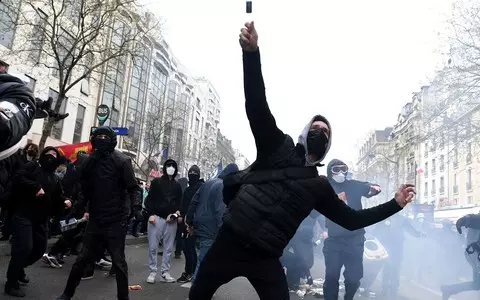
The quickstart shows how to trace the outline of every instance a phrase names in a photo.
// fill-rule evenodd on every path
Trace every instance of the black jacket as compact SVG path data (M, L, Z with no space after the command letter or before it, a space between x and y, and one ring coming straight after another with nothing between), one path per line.
M339 199L325 176L319 176L315 167L305 167L305 148L303 143L295 145L291 137L285 134L276 126L276 122L268 107L265 94L265 88L261 71L260 52L243 53L245 102L246 111L257 148L257 160L245 171L241 172L240 178L235 173L231 178L238 177L233 181L224 178L224 200L229 207L224 219L224 225L232 229L246 246L256 248L270 256L280 257L284 249L302 221L315 209L333 221L350 230L355 230L379 222L402 209L394 200L373 208L357 211L349 207ZM311 122L306 127L299 140L305 141ZM279 173L275 179L264 174L276 169Z
M64 208L64 202L66 199L63 195L59 180L53 172L45 172L37 161L33 161L26 164L20 168L14 177L12 183L12 190L11 194L13 209L18 215L29 219L33 221L44 222L51 216L57 215L63 212ZM41 197L36 196L40 189L44 189L45 195ZM53 149L52 147L46 147L43 152Z
M171 162L175 163L175 161L168 159L163 166L163 173L162 177L156 178L151 182L149 192L145 201L145 210L149 216L155 215L165 219L169 215L181 210L182 196L182 189L180 184L174 179L177 174L177 170L171 178L166 173L166 164Z
M109 224L119 222L125 222L130 216L132 211L140 211L142 207L142 198L141 191L134 173L130 157L116 150L106 156L102 156L95 151L88 157L82 165L82 170L80 174L81 187L83 196L78 200L77 207L86 207L91 220L99 224Z
M185 190L183 194L182 204L181 207L180 211L182 216L186 216L192 199L195 194L205 182L202 178L200 180L193 184L189 184L187 188Z

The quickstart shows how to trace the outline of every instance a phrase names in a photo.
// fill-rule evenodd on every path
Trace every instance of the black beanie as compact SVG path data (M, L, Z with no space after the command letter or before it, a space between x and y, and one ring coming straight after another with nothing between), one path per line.
M189 175L192 171L193 172L197 174L200 175L200 168L196 165L192 165L189 169L188 173Z

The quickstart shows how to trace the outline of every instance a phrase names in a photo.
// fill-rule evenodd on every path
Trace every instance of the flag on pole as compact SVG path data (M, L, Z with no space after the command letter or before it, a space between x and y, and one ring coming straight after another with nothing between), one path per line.
M216 168L211 172L209 174L207 180L212 179L218 177L218 176L221 172L223 170L222 161L220 161Z

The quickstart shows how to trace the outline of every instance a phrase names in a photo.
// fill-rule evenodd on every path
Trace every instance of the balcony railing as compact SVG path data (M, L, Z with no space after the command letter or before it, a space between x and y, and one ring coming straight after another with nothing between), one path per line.
M434 189L431 190L431 195L434 196L436 195L436 190Z
M453 192L454 194L458 194L458 185L454 185L453 188Z

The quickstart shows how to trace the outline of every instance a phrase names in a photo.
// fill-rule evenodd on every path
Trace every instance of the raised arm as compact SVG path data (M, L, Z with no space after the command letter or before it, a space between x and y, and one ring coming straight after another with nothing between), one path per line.
M330 220L351 231L363 228L379 222L389 217L398 212L408 203L412 200L414 190L413 186L402 186L396 196L397 198L385 203L368 209L358 210L358 211L351 208L339 199L337 195L325 179L320 189L318 189L316 206L315 209L317 210ZM399 206L400 202L404 206Z
M258 156L268 156L284 142L285 134L277 127L276 122L269 108L266 97L265 88L261 67L260 53L258 47L258 35L254 27L253 22L246 24L240 35L240 41L243 51L244 87L246 112L256 144Z

